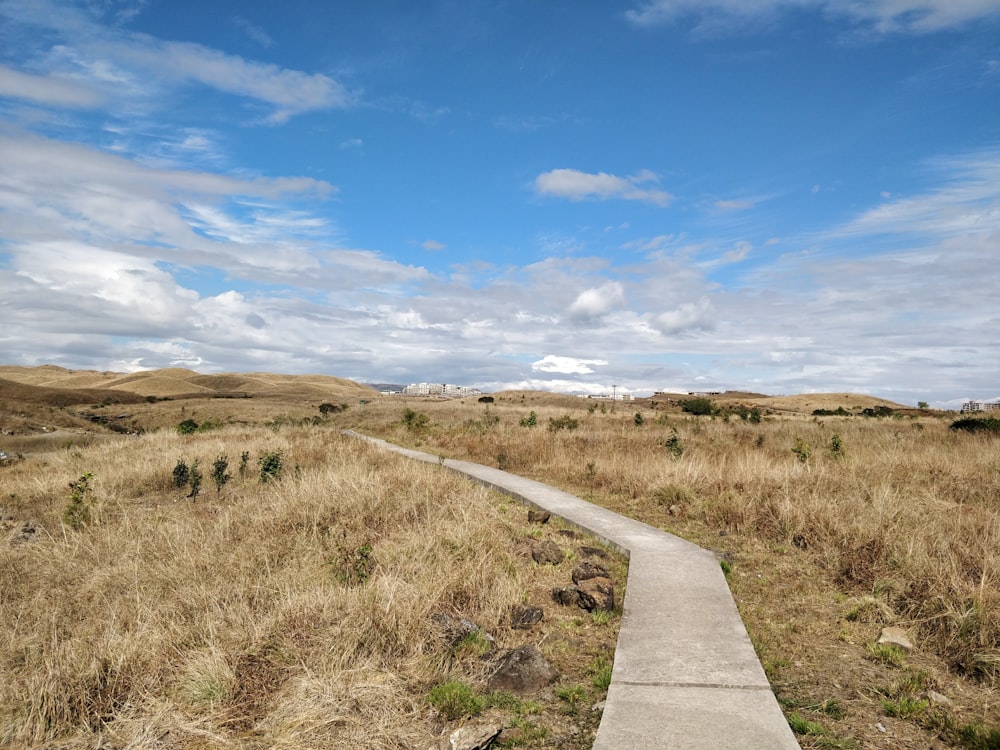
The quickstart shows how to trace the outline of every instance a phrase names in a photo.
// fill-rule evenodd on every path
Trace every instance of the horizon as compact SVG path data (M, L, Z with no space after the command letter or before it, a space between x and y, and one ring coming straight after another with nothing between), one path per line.
M359 382L449 382L487 390L539 390L580 395L620 392L745 390L770 394L853 393L953 410L967 401L1000 401L1000 108L1000 2L797 0L631 0L619 6L486 1L364 4L219 0L210 7L181 0L0 0L0 341L10 364L126 372L182 367L202 372L322 373Z

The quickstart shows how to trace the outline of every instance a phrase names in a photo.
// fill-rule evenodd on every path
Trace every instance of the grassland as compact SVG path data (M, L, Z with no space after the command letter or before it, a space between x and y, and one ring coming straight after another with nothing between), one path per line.
M564 675L551 691L505 708L512 744L528 747L587 747L597 718L588 707L600 697L591 675L614 641L615 617L596 620L551 608L547 593L568 571L534 565L526 554L533 540L552 537L573 555L576 543L556 529L525 525L521 510L434 467L415 466L339 436L348 427L441 455L471 459L539 479L714 549L728 561L730 585L765 668L803 747L1000 748L1000 561L1000 439L950 430L951 416L897 408L895 418L811 416L812 409L896 407L867 397L841 394L773 399L751 394L715 399L716 417L684 414L679 403L597 404L572 397L527 392L496 394L494 403L385 398L345 381L254 375L217 380L185 371L163 371L123 383L118 375L0 368L0 377L38 390L0 386L1 450L25 451L25 459L0 467L11 542L0 540L0 740L16 746L93 746L99 736L111 746L194 747L292 746L425 747L449 725L430 704L430 690L452 679L481 690L485 668L475 648L456 654L436 633L429 615L440 610L470 618L510 648L523 636L508 627L511 608L527 602L546 606L546 622L531 635ZM63 520L70 484L90 472L94 522L74 532ZM204 481L197 500L174 487L171 473L178 459L200 465ZM170 380L168 391L128 403L96 397L154 379ZM906 655L875 645L885 625L903 626L916 646ZM257 459L279 453L285 470L280 481L259 481ZM210 474L219 455L228 455L233 478L217 493ZM41 530L32 544L14 538L29 517ZM208 429L184 437L172 428L187 418ZM85 405L64 392L91 388ZM243 478L237 468L243 451L252 457Z
M714 549L731 561L730 583L756 647L789 717L812 723L800 738L804 747L999 747L997 681L1000 669L1000 439L949 430L952 417L899 409L893 418L813 417L786 397L772 413L766 399L720 400L715 407L742 411L694 418L675 405L607 404L528 394L499 394L493 404L432 401L386 402L341 419L363 430L433 453L479 461L544 481ZM897 660L879 660L874 642L887 624L904 627L917 647ZM424 427L407 429L399 417L406 408L427 416ZM837 409L837 398L808 397L805 408ZM863 398L845 410L871 408L879 402ZM897 711L899 700L912 702L911 711Z

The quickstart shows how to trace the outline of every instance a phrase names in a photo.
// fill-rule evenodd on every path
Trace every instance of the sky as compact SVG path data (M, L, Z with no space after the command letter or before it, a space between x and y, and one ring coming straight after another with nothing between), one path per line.
M956 408L967 399L1000 399L1000 0L381 0L374 2L283 0L0 0L0 363L130 372L171 366L213 372L322 373L369 383L448 382L484 389L538 389L583 394L747 390L773 394L858 391L904 403Z

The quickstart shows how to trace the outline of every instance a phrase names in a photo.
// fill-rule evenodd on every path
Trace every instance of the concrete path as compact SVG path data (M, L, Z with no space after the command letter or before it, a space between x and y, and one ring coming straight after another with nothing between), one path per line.
M781 711L743 625L718 561L712 553L677 537L538 482L475 463L446 459L442 465L527 504L550 512L629 556L628 580L611 682L602 719L593 748L597 750L792 750L800 747ZM439 457L348 431L352 435L420 461L439 464Z

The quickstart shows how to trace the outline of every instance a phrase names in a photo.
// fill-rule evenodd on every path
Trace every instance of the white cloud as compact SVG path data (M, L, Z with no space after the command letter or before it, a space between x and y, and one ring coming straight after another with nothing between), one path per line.
M666 206L673 200L673 196L662 190L641 188L641 184L659 181L653 172L645 169L630 177L622 177L602 172L593 174L571 169L556 169L538 175L535 180L535 189L538 194L563 198L578 201L589 199L607 200L612 199L632 200L652 203L659 206Z
M589 374L594 372L591 366L608 366L608 361L599 359L584 359L555 355L547 355L541 359L532 363L531 367L533 371L563 374Z
M683 17L696 16L716 27L728 20L730 30L737 30L741 21L769 16L779 12L800 9L813 9L832 17L842 17L881 33L895 32L928 33L960 26L1000 14L1000 5L994 0L647 0L636 9L625 12L628 20L638 26L650 26L672 23Z
M446 249L446 245L440 242L435 240L429 239L421 243L421 247L426 250L433 251L440 251Z
M569 307L569 312L572 316L584 318L598 317L625 303L624 287L617 281L609 281L599 287L588 289L580 293Z
M0 97L9 97L46 105L88 108L95 107L101 104L105 98L99 93L78 82L54 76L42 76L26 74L4 65L0 65Z
M709 330L714 327L714 311L710 300L705 296L694 302L684 303L675 309L659 313L652 318L652 326L667 336L685 332Z

